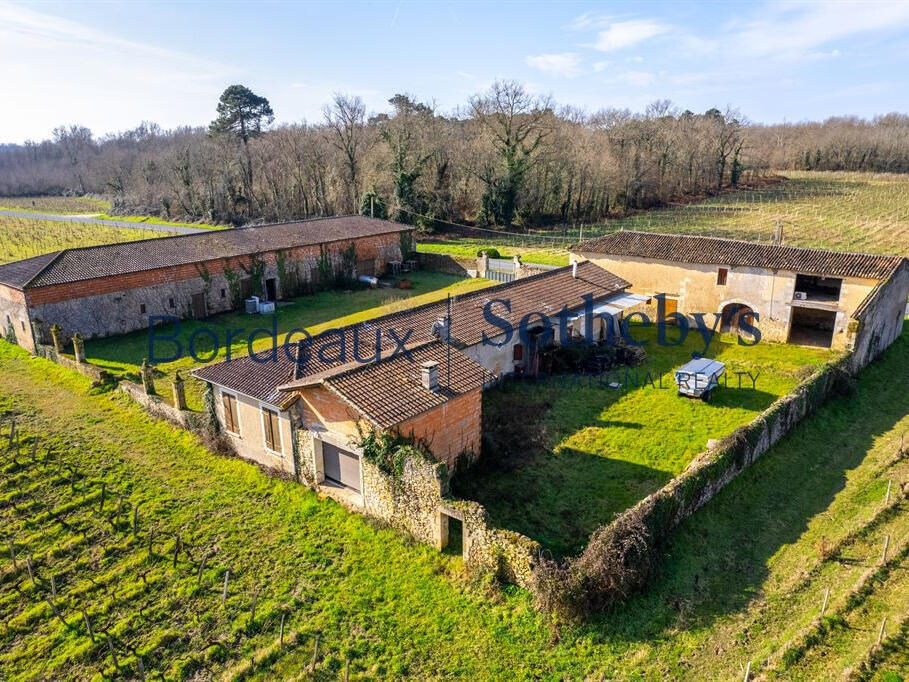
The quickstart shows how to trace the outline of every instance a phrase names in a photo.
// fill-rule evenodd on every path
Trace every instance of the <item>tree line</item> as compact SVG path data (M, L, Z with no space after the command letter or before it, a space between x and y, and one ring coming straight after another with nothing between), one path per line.
M750 124L735 108L713 109L700 113L679 109L667 101L657 101L639 113L612 108L590 113L532 94L517 82L499 81L450 114L401 93L391 97L387 111L370 114L361 98L336 93L318 122L273 125L274 113L267 99L238 84L226 88L216 107L217 118L207 127L165 130L147 121L132 130L96 138L86 127L74 125L55 128L52 140L0 146L0 195L99 193L111 199L115 212L150 214L169 219L235 223L282 220L359 212L394 219L431 231L450 222L513 227L584 223L709 193L756 179L774 168L892 171L909 171L909 118L896 113L870 121L841 118L818 123L766 126Z

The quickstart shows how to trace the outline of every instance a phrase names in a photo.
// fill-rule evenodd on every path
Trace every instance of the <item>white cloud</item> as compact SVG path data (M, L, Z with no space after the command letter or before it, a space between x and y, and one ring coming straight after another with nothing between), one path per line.
M806 4L776 4L762 10L760 14L751 20L733 23L727 26L727 40L731 48L750 56L773 56L785 58L796 58L804 56L831 42L866 33L896 29L909 25L909 2L829 1Z
M607 69L612 63L608 61L598 61L593 64L593 70L596 72L601 72Z
M613 20L607 15L595 12L587 12L578 16L567 25L568 29L579 31L600 28L605 28Z
M616 79L620 81L636 87L644 87L654 83L655 77L653 73L642 71L629 71L619 75Z
M578 76L581 72L581 62L580 58L576 53L568 52L562 53L547 53L536 55L526 56L525 63L549 75L560 77L571 78Z
M611 23L606 29L599 32L596 41L592 46L594 49L605 52L616 51L630 47L670 31L668 26L653 20L631 20Z

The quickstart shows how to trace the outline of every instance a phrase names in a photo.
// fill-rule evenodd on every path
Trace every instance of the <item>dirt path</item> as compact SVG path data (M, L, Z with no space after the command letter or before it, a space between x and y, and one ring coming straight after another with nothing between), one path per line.
M177 234L192 234L210 231L202 229L156 224L152 223L109 220L97 218L98 214L68 215L37 213L4 209L0 209L0 215L13 217L62 222L76 222L122 228L159 231Z

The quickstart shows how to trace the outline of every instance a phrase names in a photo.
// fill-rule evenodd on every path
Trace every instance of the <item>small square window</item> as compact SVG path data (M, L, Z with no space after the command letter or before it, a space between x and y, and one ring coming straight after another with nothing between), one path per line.
M224 288L223 288L221 289L220 290L220 296L222 299L226 297L226 292Z
M727 284L728 270L727 268L719 268L717 272L717 285L723 286Z
M168 304L170 308L174 308L175 307L175 303L173 298L169 298L169 302Z
M146 314L146 304L140 304L140 314Z
M23 331L26 329L25 321L24 320L20 320L21 327Z
M519 362L523 360L523 345L519 343L514 345L513 350L513 362Z

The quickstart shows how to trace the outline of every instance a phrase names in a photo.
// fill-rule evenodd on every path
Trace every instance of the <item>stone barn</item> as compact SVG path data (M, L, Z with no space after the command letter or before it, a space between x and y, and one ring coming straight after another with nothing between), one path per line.
M909 260L896 256L852 253L722 238L629 231L622 231L580 243L571 249L573 261L591 261L632 282L631 291L651 297L664 293L666 313L706 313L708 324L716 313L723 331L735 331L743 317L758 314L757 326L764 340L841 349L853 349L861 337L873 340L877 350L886 347L901 333L909 289ZM653 319L657 312L652 302L644 311Z
M4 337L34 351L36 344L48 339L50 325L59 325L67 336L78 333L87 338L110 336L147 328L150 316L198 318L239 308L250 294L271 301L300 294L319 286L329 286L336 278L383 274L389 262L402 260L402 250L412 249L412 227L362 216L346 216L215 231L139 241L63 250L0 266L0 331Z

